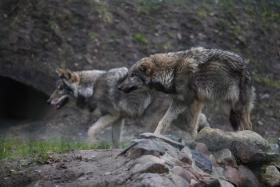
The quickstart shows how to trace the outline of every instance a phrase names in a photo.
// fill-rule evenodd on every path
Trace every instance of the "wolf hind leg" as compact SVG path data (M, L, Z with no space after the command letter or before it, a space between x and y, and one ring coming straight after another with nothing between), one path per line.
M114 122L119 119L119 115L114 115L109 114L102 116L89 128L88 133L89 141L92 142L96 141L96 135L103 129L107 127Z
M125 119L123 118L119 118L118 120L113 123L112 128L112 147L115 148L119 148L121 136L122 129L124 125L125 121Z
M245 106L244 113L244 118L246 122L247 125L248 123L248 129L251 130L253 129L253 126L251 120L251 112L254 106L255 98L256 97L255 93L255 89L256 88L252 87L251 88L248 95L249 95L248 97L248 101Z
M243 129L240 130L244 130L243 127L244 126L241 126L241 114L240 110L239 110L232 108L230 112L230 114L229 119L232 127L234 131L238 131L241 127Z
M252 123L250 117L252 108L252 104L251 102L247 102L244 104L240 103L242 102L237 102L231 109L229 119L232 127L235 131L240 130L252 130Z
M253 103L251 102L247 103L246 104L243 108L242 115L242 121L244 124L244 129L247 130L252 130L253 128L251 120L251 111L253 107Z

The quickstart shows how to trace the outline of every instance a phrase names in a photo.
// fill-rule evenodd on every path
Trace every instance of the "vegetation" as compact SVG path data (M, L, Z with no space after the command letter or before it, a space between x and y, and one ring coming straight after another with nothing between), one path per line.
M132 35L132 40L137 43L144 44L148 44L148 41L144 35L140 33L136 33Z
M0 143L0 160L7 158L11 159L26 158L31 158L33 162L41 163L45 163L48 158L50 153L63 153L75 150L79 150L100 149L109 149L112 147L111 144L106 143L92 144L85 143L85 142L69 140L28 140L5 138L1 138ZM125 145L121 146L125 148Z
M88 35L91 40L93 40L97 39L97 33L95 32L89 32Z
M95 1L96 9L99 15L104 22L109 24L112 23L113 17L112 12L111 14L110 8L107 2L103 1Z
M253 76L254 80L261 84L263 84L265 86L276 89L280 89L280 83L279 83L276 81L275 81L269 77L267 76L262 76L258 74L253 74Z

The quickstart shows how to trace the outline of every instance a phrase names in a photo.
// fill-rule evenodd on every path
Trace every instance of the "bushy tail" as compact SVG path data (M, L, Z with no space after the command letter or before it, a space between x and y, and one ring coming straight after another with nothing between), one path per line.
M250 116L251 111L254 105L255 97L255 89L252 85L252 82L250 74L247 67L244 64L244 68L241 75L239 89L240 90L239 97L239 101L236 103L234 103L230 112L230 120L233 130L238 130L240 126L243 130L248 129L246 130L250 130L252 129L252 125L251 121Z

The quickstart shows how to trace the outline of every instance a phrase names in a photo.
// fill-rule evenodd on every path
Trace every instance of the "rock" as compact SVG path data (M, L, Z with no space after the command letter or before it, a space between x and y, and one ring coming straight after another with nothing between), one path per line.
M264 94L260 94L260 98L261 100L265 99L269 99L270 98L270 94L266 93Z
M176 175L172 174L174 175L171 175L171 178L174 183L176 187L184 187L189 186L189 183L184 179L180 176Z
M65 163L59 163L56 165L56 169L67 169L67 165L66 167Z
M277 170L277 167L272 165L268 165L270 166L265 167L264 172L261 176L262 181L269 187L279 187L280 185L280 172L278 168Z
M214 155L212 154L209 155L209 159L211 162L213 167L218 167L219 166Z
M224 177L224 169L221 167L216 167L216 166L212 168L212 173L210 174L218 178Z
M223 149L219 151L214 154L217 162L219 164L225 165L229 165L233 167L236 167L237 165L236 161L233 155L229 149Z
M150 173L146 173L138 176L136 180L132 181L132 183L131 184L127 184L126 186L143 187L143 186L148 187L164 187L162 186L171 187L176 187L176 185L173 181L166 177L162 176L159 174ZM136 181L138 182L135 182Z
M219 181L222 187L235 187L233 184L225 180L219 179Z
M279 146L278 144L271 144L270 146L272 154L273 153L279 154L280 153Z
M133 165L134 166L130 169L133 174L138 173L165 173L169 171L168 167L165 165L165 161L164 160L159 158L155 156L149 155L144 155L134 161Z
M175 147L176 148L182 149L185 146L179 142L178 142L166 137L166 136L161 135L157 135L153 133L143 133L139 135L140 138L153 139L160 139L165 142Z
M236 159L244 163L265 162L269 162L276 159L277 155L271 153L267 153L270 147L268 142L258 134L252 131L247 130L243 131L235 132L226 132L219 129L204 128L197 136L196 141L199 142L205 143L210 151L218 151L227 148L232 152Z
M241 180L242 186L247 187L259 187L261 186L260 183L257 178L252 171L245 166L241 165L240 164L239 169Z
M195 150L192 150L192 158L195 163L196 166L204 171L208 173L211 173L212 171L212 164L211 162L206 156L199 152Z
M179 166L175 166L171 171L173 174L181 177L187 181L189 184L190 182L190 186L211 186L216 187L220 186L220 185L219 181L215 178L205 173L201 172L198 171L193 168L189 167L190 168L184 168Z
M196 150L201 153L208 157L210 154L210 153L207 147L204 143L197 143L195 146L195 150Z
M192 163L192 154L190 149L188 148L190 147L185 146L187 147L185 147L179 152L178 159L183 162L191 165Z
M133 146L129 148L128 152L128 156L132 159L138 158L139 157L143 155L150 155L159 156L164 154L165 153L165 149L163 145L155 140L149 139L141 139L136 141L139 141Z
M243 131L233 132L227 132L219 129L205 128L204 127L198 134L195 141L200 142L206 144L206 145L210 151L218 151L222 149L229 148L230 148L233 142L237 142L244 143L248 144L251 147L262 150L264 151L269 149L269 143L263 138L260 135L255 132L247 130Z
M174 166L176 167L172 168L171 172L174 173L174 174L179 176L186 180L189 184L193 178L194 179L196 180L197 179L195 175L189 171L184 169L185 168L183 168L179 166Z
M201 183L200 186L213 187L221 187L221 185L218 179L206 176L207 177L202 177L204 178L200 179Z
M258 164L270 162L278 159L279 157L279 155L274 153L268 153L256 148L257 147L255 147L243 142L233 142L230 149L231 149L232 152L239 161L246 164L251 163L256 163Z
M226 166L225 168L224 175L228 181L229 181L235 185L235 186L240 187L242 183L241 181L241 177L238 169L230 166Z

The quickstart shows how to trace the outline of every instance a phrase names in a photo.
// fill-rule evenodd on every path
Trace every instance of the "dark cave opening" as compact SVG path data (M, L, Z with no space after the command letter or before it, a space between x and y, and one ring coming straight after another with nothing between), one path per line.
M20 82L14 80L9 78L0 76L0 83L1 87L0 92L0 119L2 122L5 121L24 122L22 121L33 121L42 119L47 113L50 109L50 106L47 105L46 101L48 97L47 95L39 91L32 87Z

